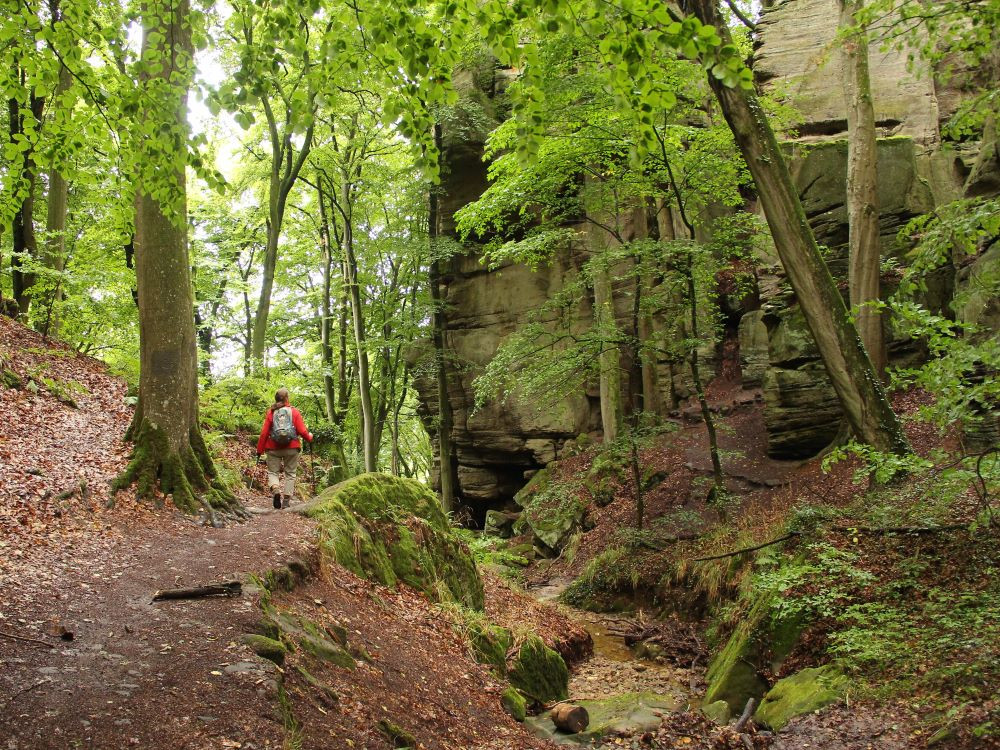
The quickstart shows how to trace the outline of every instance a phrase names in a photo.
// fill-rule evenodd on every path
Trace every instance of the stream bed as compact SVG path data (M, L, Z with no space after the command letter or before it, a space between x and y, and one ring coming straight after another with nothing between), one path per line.
M590 726L580 734L566 734L557 729L546 712L528 719L526 723L538 735L560 744L589 747L601 747L606 739L623 732L640 732L656 729L663 714L687 708L691 695L692 671L668 663L640 657L625 644L623 637L616 632L627 626L631 618L625 615L605 615L582 611L560 605L563 611L590 633L594 644L594 655L572 667L569 685L569 702L583 706L590 716ZM539 601L555 602L568 583L557 580L529 591Z

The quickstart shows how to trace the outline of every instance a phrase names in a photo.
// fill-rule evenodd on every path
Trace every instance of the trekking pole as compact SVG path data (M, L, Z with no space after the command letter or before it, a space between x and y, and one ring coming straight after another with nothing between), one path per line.
M310 456L309 463L310 478L314 497L318 494L315 474L314 457L314 452L312 442L307 443L309 449L308 451Z

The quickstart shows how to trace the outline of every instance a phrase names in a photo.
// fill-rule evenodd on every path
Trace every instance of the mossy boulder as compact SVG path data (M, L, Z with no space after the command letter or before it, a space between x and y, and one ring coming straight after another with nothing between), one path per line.
M724 700L720 700L713 703L706 705L701 708L702 713L717 724L725 726L731 718L731 711L728 704Z
M850 684L849 678L835 665L827 665L819 668L807 668L778 681L766 695L755 715L755 721L779 732L792 718L810 713L837 701L845 695Z
M542 470L514 499L525 509L517 524L523 521L534 538L550 550L557 552L562 549L576 531L580 529L588 502L581 497L581 487L572 482L561 482L553 481L548 478L548 470ZM515 524L513 531L517 533L521 527ZM544 478L535 483L538 477Z
M418 744L414 736L408 731L394 722L388 719L381 719L377 724L378 729L391 741L394 748L416 748Z
M524 722L526 718L526 712L527 708L525 699L513 686L508 686L503 692L501 696L501 705L508 714L518 722Z
M279 666L283 665L289 650L281 641L263 635L255 634L247 634L242 637L241 641L259 656L270 661Z
M324 491L301 511L319 521L322 549L338 563L361 576L391 587L402 582L425 593L434 600L450 599L476 610L482 610L484 601L482 582L470 552L454 532L435 495L423 485L413 480L371 473L354 477Z
M522 644L516 657L510 667L508 676L511 684L529 698L540 703L548 703L568 698L568 689L569 673L566 665L559 653L547 647L538 635L530 635Z
M770 687L761 672L764 667L769 665L772 671L778 668L798 641L804 624L795 619L776 620L772 616L771 598L765 597L758 600L739 624L722 650L710 662L706 675L708 685L703 706L722 700L727 703L732 713L737 714L742 711L749 697L759 700Z
M321 660L346 669L354 669L356 665L355 659L348 650L346 631L342 626L322 626L305 617L300 616L288 611L276 610L269 602L263 605L265 617L257 627L264 635L247 637L276 642L288 649L293 645Z
M487 623L470 623L467 630L469 643L472 647L474 657L478 662L492 666L500 676L506 675L507 668L506 661L507 653L513 643L513 637L509 630L499 626Z
M498 510L488 510L485 516L484 530L484 534L505 539L510 538L513 534L513 525L519 518L521 514L515 513L509 513Z

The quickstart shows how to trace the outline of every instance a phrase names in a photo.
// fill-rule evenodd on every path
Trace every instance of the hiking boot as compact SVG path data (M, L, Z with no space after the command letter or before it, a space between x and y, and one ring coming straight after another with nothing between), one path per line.
M273 505L274 509L280 509L282 506L282 501L280 493L276 492L273 495Z
M290 497L288 496L283 496L281 502L281 507L284 508L288 508L290 504Z

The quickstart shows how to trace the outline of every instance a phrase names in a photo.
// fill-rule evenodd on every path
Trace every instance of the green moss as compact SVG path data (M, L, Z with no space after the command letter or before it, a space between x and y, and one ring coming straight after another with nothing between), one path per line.
M707 717L717 724L725 726L731 718L731 711L728 704L724 700L720 700L704 706L700 709Z
M338 628L326 628L306 618L287 611L278 610L268 603L264 603L262 607L266 616L257 627L271 640L277 640L284 644L296 644L305 652L317 658L346 669L354 669L356 665L355 659L347 650L346 631Z
M589 725L584 731L572 736L572 741L581 744L609 735L622 734L637 735L657 729L660 725L664 714L679 709L682 704L675 696L647 691L621 694L602 699L578 701L574 702L588 712ZM557 742L567 739L567 735L556 729L548 713L527 720L541 736L553 739Z
M484 603L482 583L469 550L451 527L436 498L427 488L415 481L381 474L365 474L348 480L323 492L305 512L319 521L323 551L340 564L359 575L391 587L401 581L437 600L450 599L480 611Z
M592 738L620 731L644 731L658 727L663 713L677 709L680 703L674 696L645 691L644 692L626 693L599 700L578 701L577 704L587 710L590 722L584 736Z
M523 643L509 671L510 683L531 699L543 703L567 699L569 674L565 663L559 654L546 646L538 635L530 635Z
M326 637L314 634L306 634L299 637L298 641L302 649L322 660L343 668L352 670L356 668L356 663L353 657L338 644Z
M724 699L733 713L740 713L749 697L761 698L769 688L762 674L766 665L773 669L779 665L796 644L803 627L802 623L793 619L774 621L771 617L771 599L765 596L758 599L738 625L723 649L711 660L706 676L708 686L703 703L707 705ZM770 664L764 664L769 656Z
M301 666L296 666L296 670L305 682L312 687L318 690L323 699L329 704L333 704L339 701L339 696L333 688L321 681Z
M192 514L204 509L233 511L238 515L244 515L237 499L227 487L217 479L213 463L198 426L191 426L188 439L179 452L172 447L164 429L153 422L140 416L141 410L137 410L136 415L125 436L134 443L133 455L125 471L114 480L111 491L127 488L135 481L139 497L152 498L157 487L172 499L175 506L181 511Z
M25 384L21 377L13 370L0 367L0 383L7 388L19 390L24 388Z
M503 692L501 696L501 705L508 714L518 722L524 722L526 717L526 702L524 698L515 688L508 686Z
M279 666L283 665L286 656L290 650L280 641L263 635L249 634L243 636L241 640L246 645L259 656L273 662Z
M576 608L596 612L622 611L631 607L631 598L634 591L637 572L632 564L635 556L630 556L624 547L610 547L589 561L580 576L570 584L560 597L562 601Z
M473 622L468 625L467 636L475 658L478 662L492 666L499 676L506 676L506 655L513 642L513 637L507 629L488 623Z
M810 713L838 700L846 694L850 681L836 665L827 665L823 667L803 669L791 676L778 681L766 695L755 715L757 721L777 731L781 730L792 718Z
M417 748L417 742L413 735L395 723L388 719L382 719L377 724L378 728L393 744L393 748Z
M521 507L525 506L531 496L544 490L552 480L553 476L553 472L551 468L545 468L536 472L522 488L514 495L513 499L516 504Z

